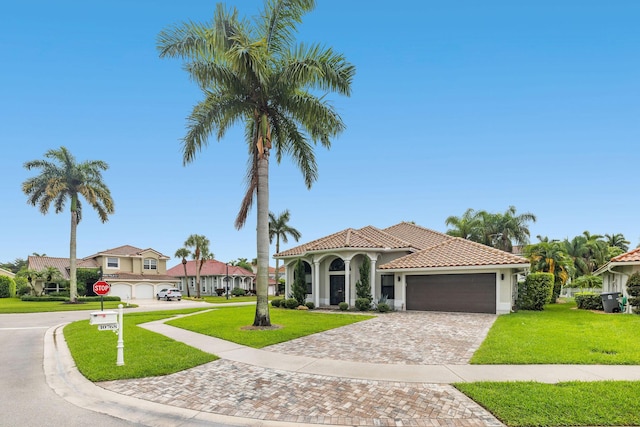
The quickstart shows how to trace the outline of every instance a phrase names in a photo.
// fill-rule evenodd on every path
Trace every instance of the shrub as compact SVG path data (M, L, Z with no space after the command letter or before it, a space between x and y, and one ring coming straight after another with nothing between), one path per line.
M300 305L297 300L296 298L289 298L284 301L285 308L294 309L298 307Z
M356 298L368 299L370 302L374 299L371 294L370 281L370 271L371 265L369 257L366 255L364 255L362 264L359 269L360 276L360 280L356 281ZM357 300L356 302L356 308L357 306Z
M371 301L367 298L357 298L355 301L355 307L360 311L366 311L370 309L371 305Z
M234 287L232 290L232 295L237 297L239 296L243 296L247 293L246 292L245 290L238 287Z
M0 275L0 298L11 298L15 297L16 291L16 285L14 279L4 275Z
M310 302L306 302L305 305L307 308L312 310L315 309L315 305L314 302L308 301Z
M554 275L550 273L530 273L524 282L519 282L518 289L517 308L524 310L533 310L540 311L544 309L544 305L550 303L553 294L554 280Z
M338 306L341 311L346 311L349 307L348 303L344 302L340 302Z
M59 301L64 302L69 300L69 298L67 297L55 296L37 296L25 295L21 297L22 302L23 301L44 302Z
M626 284L627 288L627 292L630 297L627 302L632 306L637 308L633 311L638 315L638 309L640 306L640 272L635 272L629 276Z
M595 294L590 292L581 292L575 294L575 298L576 304L578 309L593 310L604 310L602 302L602 298L599 294Z
M28 285L23 285L17 288L16 295L20 297L24 295L29 295L31 292L31 287Z
M278 299L274 299L271 301L271 305L274 307L280 307L283 300L279 298Z
M382 313L385 313L390 311L390 306L386 303L379 303L377 306L377 310Z

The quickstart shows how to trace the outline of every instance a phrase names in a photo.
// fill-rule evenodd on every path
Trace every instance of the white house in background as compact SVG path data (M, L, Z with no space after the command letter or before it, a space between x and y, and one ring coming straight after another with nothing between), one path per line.
M229 291L237 287L247 291L255 293L255 274L238 266L234 266L215 260L206 260L200 271L200 275L201 295L217 295L217 289L224 293L226 290L227 279L228 279ZM186 295L187 286L189 286L189 292L191 296L197 295L196 280L196 262L192 260L185 263L187 264L179 264L167 270L167 274L178 284L178 288ZM186 277L184 272L185 265L187 270Z
M118 296L124 301L131 299L150 299L155 298L155 294L163 287L177 285L176 278L166 275L166 261L171 258L151 248L142 249L128 245L105 250L77 260L77 268L101 269L103 280L112 285L108 295ZM27 261L29 269L40 271L48 267L54 267L59 271L64 279L69 280L69 258L29 256Z
M6 270L7 269L0 268L0 276L6 276L12 278L16 277L15 276L15 274L10 271Z
M371 265L371 293L375 301L384 295L396 310L450 311L457 312L509 313L515 304L518 274L524 272L531 264L525 258L464 239L454 237L407 222L403 222L384 229L369 226L358 229L350 228L273 255L285 262L286 296L290 294L294 276L295 264L299 258L304 262L308 294L306 298L317 306L334 306L345 300L353 307L356 297L355 285L360 277L359 269L365 257L369 258Z
M593 273L595 275L601 275L603 279L603 293L612 292L620 292L623 296L628 297L626 283L629 276L635 272L640 272L640 247L613 258L607 263ZM630 313L631 307L627 303L627 309Z

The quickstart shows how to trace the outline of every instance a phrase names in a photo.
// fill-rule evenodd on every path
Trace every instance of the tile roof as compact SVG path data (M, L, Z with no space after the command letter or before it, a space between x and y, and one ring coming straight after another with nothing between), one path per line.
M126 280L127 281L169 281L176 282L176 277L168 275L156 274L150 273L142 274L138 274L123 272L113 273L105 274L104 279L105 281L109 282Z
M390 233L372 226L367 226L360 229L349 228L330 235L276 254L276 256L292 256L304 254L308 252L347 248L378 249L399 249L403 248L408 249L414 247L410 242Z
M48 267L53 267L60 271L64 279L68 280L70 279L69 272L69 258L33 256L28 256L27 265L29 269L40 271ZM77 259L76 264L77 268L98 268L98 265L91 259Z
M409 269L478 266L503 265L529 265L529 261L525 258L481 244L457 237L451 237L433 246L391 261L378 267L382 269Z
M611 262L640 262L640 247L635 249L617 256L611 259Z
M152 251L158 254L163 258L170 259L170 257L166 256L155 250L151 248L143 249L139 248L129 245L125 245L114 248L105 250L89 256L83 259L94 258L100 256L110 255L119 256L138 256L147 251Z
M227 264L216 260L207 260L202 267L200 275L203 276L225 276L227 273ZM240 276L255 277L254 273L238 266L228 265L228 272L229 276ZM181 263L167 270L167 275L174 277L184 277L184 268ZM187 277L196 276L196 264L194 260L186 262L187 272Z
M445 241L452 239L453 237L443 233L439 232L408 222L402 222L400 223L382 230L408 242L416 249L423 249L434 246Z

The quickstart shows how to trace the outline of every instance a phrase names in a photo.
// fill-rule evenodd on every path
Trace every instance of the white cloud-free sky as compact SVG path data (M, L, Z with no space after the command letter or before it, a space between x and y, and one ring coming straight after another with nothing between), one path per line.
M635 177L640 158L640 2L620 0L613 2L582 0L519 2L508 1L322 0L300 27L299 41L324 43L343 53L357 68L351 98L329 96L348 126L329 151L317 147L319 179L309 192L290 158L272 164L270 208L277 213L289 208L291 221L307 241L350 227L376 226L383 228L405 220L445 232L445 219L471 208L501 213L513 204L519 212L533 212L539 220L530 227L533 242L538 234L561 239L583 233L623 233L635 248L640 238L640 199ZM43 215L27 204L20 184L35 173L22 168L25 161L42 158L46 150L66 145L79 161L101 158L111 166L104 176L116 203L116 213L103 225L87 206L78 229L78 257L126 244L155 249L171 257L191 233L206 234L217 259L255 258L255 209L243 231L232 226L243 195L247 152L241 129L233 130L219 143L214 138L193 164L182 166L180 140L185 131L185 118L201 96L177 60L159 59L155 39L162 28L184 21L210 21L215 7L214 1L122 0L103 2L34 0L7 3L0 15L0 224L0 263L38 252L53 256L69 256L69 213ZM244 16L255 16L262 7L262 0L228 1Z

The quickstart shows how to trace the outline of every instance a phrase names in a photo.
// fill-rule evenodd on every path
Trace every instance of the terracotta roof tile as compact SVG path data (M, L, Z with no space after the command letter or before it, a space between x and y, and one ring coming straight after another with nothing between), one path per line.
M84 258L85 259L94 258L100 256L110 255L119 256L138 256L142 253L146 251L152 251L158 254L162 257L167 259L171 259L170 258L151 248L143 249L139 248L129 245L125 245L114 248L105 250L89 256Z
M132 281L169 281L176 282L176 277L168 275L156 274L151 273L139 274L124 272L118 272L105 275L104 280L108 282L119 281L123 280Z
M622 254L611 259L611 262L640 262L640 248L636 248L636 249L630 251Z
M62 275L64 279L69 280L69 265L70 267L69 258L52 257L28 256L27 265L29 269L40 271L48 267L56 268ZM77 268L99 268L92 259L77 259L76 264Z
M442 233L408 222L402 222L393 226L383 229L383 231L405 241L409 242L411 246L417 249L424 249L454 238L446 234Z
M436 245L394 260L388 263L379 266L380 269L408 269L454 267L500 265L518 265L516 264L528 265L529 261L527 259L487 246L457 237L451 237Z
M227 274L227 264L216 260L207 260L202 267L200 274L202 276L223 276ZM229 276L238 276L255 277L254 273L240 267L229 265L228 268L228 272ZM181 263L167 270L167 275L174 277L184 277L184 268ZM187 277L196 276L196 262L193 260L189 260L186 265L187 269Z

